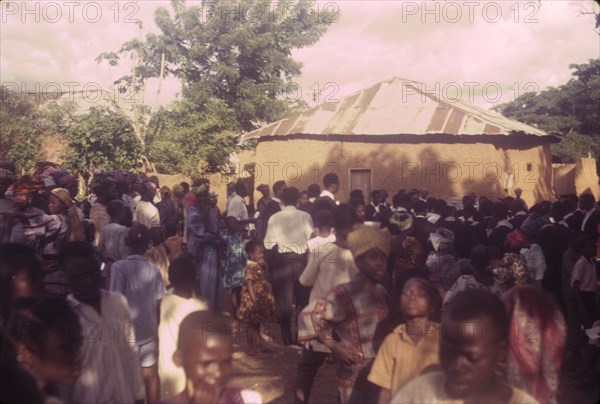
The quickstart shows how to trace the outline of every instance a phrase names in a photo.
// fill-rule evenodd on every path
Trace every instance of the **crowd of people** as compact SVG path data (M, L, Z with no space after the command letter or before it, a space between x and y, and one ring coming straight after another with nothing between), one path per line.
M596 257L600 257L600 211L592 194L563 195L555 201L542 201L529 208L520 194L494 200L468 193L458 204L430 196L425 189L400 190L391 197L384 189L367 194L355 189L340 203L338 175L331 173L302 191L281 181L255 188L263 196L254 204L244 181L229 184L225 212L219 210L216 195L205 180L160 187L158 178L118 171L96 173L89 189L90 197L78 202L78 179L58 167L47 167L34 177L19 177L0 169L0 287L2 344L0 402L33 403L261 403L258 392L229 384L233 372L234 324L242 325L247 355L271 354L276 342L299 351L293 403L308 403L319 368L328 360L336 363L340 403L442 403L451 402L556 403L563 374L568 373L582 389L597 389L600 378L599 289ZM275 327L281 337L271 339Z

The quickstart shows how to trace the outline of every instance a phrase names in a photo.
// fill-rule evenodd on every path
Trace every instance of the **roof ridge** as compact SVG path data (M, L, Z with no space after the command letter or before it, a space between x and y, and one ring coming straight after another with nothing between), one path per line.
M448 133L456 135L508 135L512 133L523 133L540 137L551 136L542 130L518 121L510 119L497 112L478 106L460 99L446 100L435 92L429 91L426 82L394 76L356 91L339 99L335 106L325 102L299 113L297 112L289 116L242 135L243 139L275 135L306 134L319 135L342 134L350 135L359 133L377 135L393 133L413 133L417 135L436 133ZM398 85L412 87L415 91L408 94L403 86L399 90ZM412 99L407 99L406 95L413 95Z

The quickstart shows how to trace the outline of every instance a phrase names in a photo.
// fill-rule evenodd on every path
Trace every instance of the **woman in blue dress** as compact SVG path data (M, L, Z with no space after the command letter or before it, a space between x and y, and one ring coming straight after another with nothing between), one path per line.
M189 208L186 223L188 235L188 251L193 255L196 266L196 272L199 285L200 295L207 299L210 309L215 310L219 310L220 296L220 279L218 267L219 225L219 215L218 210L211 201L207 184L201 184L195 189L196 199L196 204Z

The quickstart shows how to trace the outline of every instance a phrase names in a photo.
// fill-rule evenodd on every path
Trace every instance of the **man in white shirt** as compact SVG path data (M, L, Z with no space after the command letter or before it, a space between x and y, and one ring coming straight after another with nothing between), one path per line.
M331 199L334 203L339 204L339 202L336 202L334 195L339 191L339 177L333 173L329 173L324 176L323 180L323 184L325 189L321 192L320 197L327 197Z
M228 217L235 217L239 221L248 220L248 213L246 204L244 199L248 194L245 186L243 182L239 181L234 185L234 190L228 200L226 209L226 213Z
M137 204L134 217L134 221L145 226L149 229L155 227L160 227L160 220L159 211L152 202L156 194L156 189L154 183L147 181L142 186L142 192L141 199Z
M596 253L596 242L592 238L586 237L580 241L578 246L581 256L574 266L571 275L571 286L573 290L576 313L576 318L584 328L591 328L592 324L596 319L596 313L595 300L599 286L596 268L594 264L593 259Z
M324 176L323 181L324 189L319 196L315 201L312 208L312 214L314 218L316 215L320 210L326 209L333 212L336 206L339 205L339 201L336 201L334 194L338 193L339 187L339 179L337 175L333 173L329 173Z
M371 191L371 202L366 207L366 221L375 222L381 222L382 217L381 216L381 212L380 210L382 202L382 191L378 190Z
M302 301L305 297L306 293L303 287L299 284L298 279L304 269L306 262L307 243L313 233L313 222L311 216L307 213L295 208L299 198L299 192L296 187L286 188L283 194L284 209L276 213L269 219L264 242L265 247L274 257L274 264L270 274L276 306L277 319L282 329L282 338L285 345L292 345L296 339L291 330L292 318L292 301Z
M137 357L136 338L128 304L124 296L118 293L105 291L100 288L101 279L100 264L96 257L93 247L85 242L71 242L64 245L59 258L61 271L73 293L67 296L67 300L78 315L84 334L83 348L85 356L80 376L73 385L59 388L59 395L64 402L91 403L145 403L145 390L141 367Z
M308 305L298 317L298 331L301 337L309 329L310 315L319 299L323 298L332 288L338 285L349 282L359 273L350 250L346 248L347 244L347 235L353 227L355 219L354 209L348 205L341 205L333 214L328 210L322 210L316 215L315 222L318 228L318 236L308 241L309 252L307 265L299 279L300 284L311 288ZM310 395L314 379L319 369L331 351L324 345L314 340L305 342L305 346L300 355L297 370L294 403L310 403ZM332 226L335 226L335 235L332 230Z

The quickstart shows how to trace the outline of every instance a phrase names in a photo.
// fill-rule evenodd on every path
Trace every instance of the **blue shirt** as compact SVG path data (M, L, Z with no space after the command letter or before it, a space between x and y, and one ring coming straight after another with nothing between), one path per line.
M158 327L157 308L157 303L166 293L164 282L158 268L145 257L138 255L130 255L126 259L115 262L111 268L110 290L123 294L127 299L131 312L131 316L134 326L138 346L152 341L156 339Z

